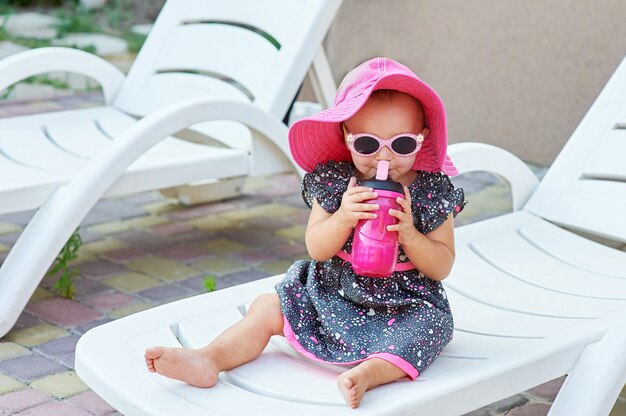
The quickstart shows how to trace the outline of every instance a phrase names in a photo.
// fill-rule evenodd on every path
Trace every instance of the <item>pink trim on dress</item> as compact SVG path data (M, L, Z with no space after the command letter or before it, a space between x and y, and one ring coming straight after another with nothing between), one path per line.
M301 354L315 361L326 363L341 365L348 365L357 364L371 358L379 358L391 363L407 373L407 375L411 380L415 380L419 375L419 371L407 361L396 355L388 353L375 353L367 356L366 358L350 362L334 362L322 360L303 347L296 338L294 333L288 321L284 315L283 318L284 323L283 330L284 335L289 344L297 350Z

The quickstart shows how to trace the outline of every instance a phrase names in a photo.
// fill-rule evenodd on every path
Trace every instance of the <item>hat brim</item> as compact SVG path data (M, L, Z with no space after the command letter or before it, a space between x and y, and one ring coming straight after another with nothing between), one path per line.
M368 85L362 85L359 90L354 91L346 99L319 113L296 121L289 130L289 147L295 162L306 172L312 172L317 165L332 160L339 162L352 160L350 153L344 143L343 132L340 123L349 119L357 113L368 99L373 91L384 89L394 90L408 94L419 100L424 109L427 125L430 131L421 150L417 154L413 170L441 171L450 176L459 174L447 154L447 131L445 109L443 103L437 94L427 84L415 77L403 74L387 74Z

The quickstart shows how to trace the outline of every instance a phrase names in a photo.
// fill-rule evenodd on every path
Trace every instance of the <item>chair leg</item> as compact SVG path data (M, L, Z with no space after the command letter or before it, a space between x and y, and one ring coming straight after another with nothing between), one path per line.
M40 207L20 236L2 265L0 269L0 337L4 336L13 326L43 277L63 246L89 210L94 204L87 201L71 204L67 201L65 193L65 186L56 190L46 203Z
M549 412L549 416L608 416L626 381L626 307L599 342L588 345L582 352L556 398Z

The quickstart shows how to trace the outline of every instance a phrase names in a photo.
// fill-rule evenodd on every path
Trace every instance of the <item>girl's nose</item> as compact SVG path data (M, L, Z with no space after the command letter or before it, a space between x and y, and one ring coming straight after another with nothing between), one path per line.
M377 160L389 160L392 158L393 154L390 149L386 146L382 146L382 148L377 152L376 157Z

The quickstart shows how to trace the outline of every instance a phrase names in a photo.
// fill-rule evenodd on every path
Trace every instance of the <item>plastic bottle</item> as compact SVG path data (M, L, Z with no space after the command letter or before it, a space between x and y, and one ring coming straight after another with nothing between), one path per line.
M389 277L395 269L398 255L398 249L397 232L387 230L387 225L397 224L397 218L391 216L388 212L391 208L399 210L401 209L395 198L404 196L404 191L401 183L387 180L388 161L381 161L378 165L376 179L362 181L360 185L373 188L378 197L366 203L379 204L379 210L373 211L378 216L374 219L360 220L355 228L352 246L352 267L356 274L371 277Z

